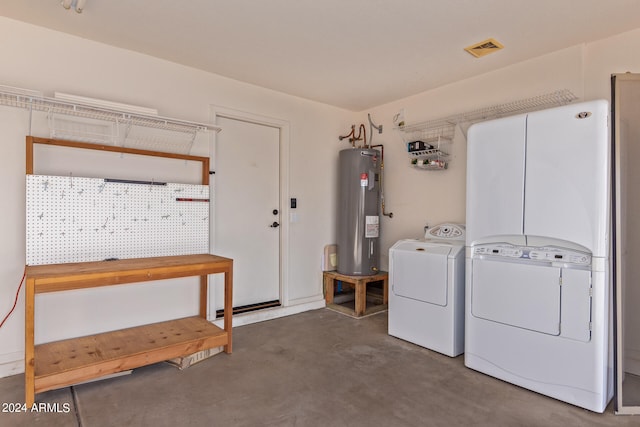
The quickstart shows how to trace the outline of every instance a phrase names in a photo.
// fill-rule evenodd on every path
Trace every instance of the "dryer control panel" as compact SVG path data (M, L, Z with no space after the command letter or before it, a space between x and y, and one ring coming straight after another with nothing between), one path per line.
M559 264L579 266L589 266L591 263L591 255L587 253L580 251L552 246L537 247L525 246L519 246L503 243L480 245L473 249L474 256L483 256L524 261L535 261L555 264Z

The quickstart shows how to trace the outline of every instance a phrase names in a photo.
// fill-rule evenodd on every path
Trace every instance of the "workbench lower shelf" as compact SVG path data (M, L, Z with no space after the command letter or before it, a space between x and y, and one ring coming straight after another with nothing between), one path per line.
M47 343L35 346L35 392L38 393L74 384L94 378L139 367L173 358L185 356L206 349L226 345L228 341L228 333L200 317L190 317L119 330L88 336Z

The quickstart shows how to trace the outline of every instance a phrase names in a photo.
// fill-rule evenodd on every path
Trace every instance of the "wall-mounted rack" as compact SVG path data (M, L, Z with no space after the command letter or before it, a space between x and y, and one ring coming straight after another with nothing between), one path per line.
M571 91L564 89L546 94L506 103L499 104L441 118L403 126L397 129L408 135L405 140L419 139L427 142L436 141L440 138L453 139L456 126L463 125L469 126L474 123L513 115L535 111L558 106L565 105L578 99Z
M70 139L93 143L118 145L141 148L141 143L148 147L152 146L158 151L188 153L197 134L201 132L219 132L221 128L214 125L164 117L123 111L75 102L46 97L35 91L0 86L0 105L21 108L48 113L51 137ZM74 117L81 120L67 120L62 117ZM64 128L59 127L64 123Z
M435 140L431 139L429 143L422 140L407 143L408 154L411 160L411 164L414 168L428 170L439 170L446 169L449 156L449 144L453 141L449 138L439 136ZM425 146L415 147L416 142Z
M405 143L420 141L432 147L431 149L421 150L408 150L412 166L419 169L434 170L446 169L449 155L448 145L454 140L456 126L460 128L466 136L466 131L471 124L483 121L565 105L578 99L571 91L564 89L546 94L507 103L499 104L441 118L403 126L396 128L403 133L403 139Z
M440 134L436 132L431 133L427 132L427 136L422 132L413 133L414 138L404 138L407 143L407 149L410 160L411 166L417 169L428 170L442 170L447 168L450 150L450 145L453 139L453 135L450 136L447 132ZM409 146L416 143L422 143L426 145L424 149L410 149Z

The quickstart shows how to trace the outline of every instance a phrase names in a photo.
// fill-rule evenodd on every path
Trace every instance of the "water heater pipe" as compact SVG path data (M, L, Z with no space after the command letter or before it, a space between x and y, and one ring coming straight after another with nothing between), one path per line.
M366 133L366 129L364 124L360 124L358 131L358 136L355 135L355 125L351 125L351 132L348 134L343 136L339 136L339 140L341 141L344 139L348 138L352 145L352 148L355 148L355 141L363 140L363 146L358 148L371 148L371 146L367 147Z
M384 186L384 148L382 144L378 144L370 147L371 148L375 148L380 147L381 154L380 171L380 189L381 208L383 216L388 216L389 218L393 218L393 212L385 213Z
M374 133L373 132L373 127L377 130L379 134L382 134L383 130L383 125L375 125L372 120L371 118L371 114L369 112L368 116L369 126L369 131L370 135L369 140L370 147L373 142Z
M352 146L352 148L355 148L355 125L352 125L351 128L351 132L348 134L343 136L339 136L339 140L341 141L344 139L349 138L349 142L351 142Z

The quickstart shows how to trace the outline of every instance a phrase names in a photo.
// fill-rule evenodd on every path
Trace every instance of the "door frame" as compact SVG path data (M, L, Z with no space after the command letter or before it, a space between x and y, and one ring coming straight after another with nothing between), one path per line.
M623 393L623 386L625 358L624 332L625 330L624 313L625 297L624 293L625 285L624 281L627 255L627 245L622 243L625 230L624 218L627 214L623 208L623 199L628 196L622 192L622 145L630 143L623 139L620 133L622 112L620 102L621 89L617 82L635 82L640 84L640 73L613 73L611 77L611 126L613 159L612 170L613 176L612 183L614 187L612 191L612 228L611 248L613 261L611 274L613 284L614 324L613 328L614 338L614 375L615 381L614 386L615 414L636 415L640 414L640 404L624 404ZM630 300L629 305L634 303Z
M210 105L211 121L216 124L219 118L223 118L241 121L253 124L272 127L279 129L279 205L280 215L279 252L279 286L282 307L287 307L289 303L289 285L288 281L289 271L289 218L290 214L289 197L289 158L290 136L290 125L288 121L259 114L215 105ZM215 242L215 191L211 200L213 204L210 210L210 252L214 254ZM215 155L216 151L217 132L210 142L210 157L215 172L216 159Z

